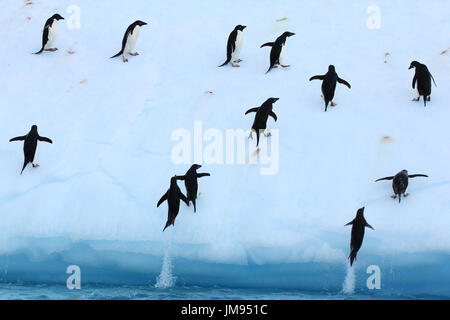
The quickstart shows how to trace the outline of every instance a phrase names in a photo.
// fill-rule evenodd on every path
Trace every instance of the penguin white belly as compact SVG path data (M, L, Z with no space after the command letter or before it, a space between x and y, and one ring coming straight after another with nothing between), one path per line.
M55 40L58 33L58 20L55 19L52 24L48 29L48 40L46 44L45 48L50 48Z
M281 50L279 58L280 65L283 65L283 59L284 55L285 51L284 53L285 49L284 50L285 46L283 43Z
M235 49L233 53L232 54L232 61L234 61L238 59L243 45L243 32L239 30L238 29L235 45Z
M125 48L124 53L130 53L133 49L134 48L136 43L139 36L140 28L140 26L136 26L133 31L128 37Z

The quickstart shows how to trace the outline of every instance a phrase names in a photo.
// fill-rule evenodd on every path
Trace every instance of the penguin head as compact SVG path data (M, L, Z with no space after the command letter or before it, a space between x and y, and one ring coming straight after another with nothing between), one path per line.
M240 31L242 31L247 27L242 25L237 25L235 28L235 30Z
M329 65L328 70L329 71L335 72L335 68L334 65Z
M283 33L282 36L288 38L286 37L290 37L296 34L291 32L286 31L286 32Z
M280 99L278 98L270 97L272 98L268 98L267 101L268 102L273 104L274 103L278 100Z
M420 64L420 63L416 61L412 61L408 69L411 69L419 66Z
M359 208L357 212L357 217L363 217L364 215L364 213L365 207L361 207L363 208Z
M177 184L178 177L179 176L175 175L171 178L170 183L171 185L176 184Z
M59 14L54 14L51 18L54 20L64 20L64 18Z
M191 167L191 169L197 170L198 169L202 167L201 165L197 164L193 164Z
M147 25L147 23L140 20L136 20L138 21L135 21L135 24L139 26Z
M31 130L36 130L37 132L37 125L32 125Z
M405 175L408 176L408 171L405 169L403 169L400 173Z

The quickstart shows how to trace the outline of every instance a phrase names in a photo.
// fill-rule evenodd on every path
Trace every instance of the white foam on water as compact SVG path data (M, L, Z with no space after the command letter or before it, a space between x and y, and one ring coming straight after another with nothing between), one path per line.
M353 295L355 288L355 277L354 268L347 264L347 273L345 279L343 283L343 287L342 289L343 293L349 295Z
M172 263L170 253L171 244L170 239L168 243L167 243L163 259L162 268L160 273L156 280L155 288L161 289L165 289L173 287L175 285L176 279L177 278L172 275Z

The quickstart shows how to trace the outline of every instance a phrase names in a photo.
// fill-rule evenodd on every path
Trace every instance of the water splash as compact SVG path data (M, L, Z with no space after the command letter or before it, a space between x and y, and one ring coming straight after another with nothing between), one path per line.
M157 275L156 281L155 288L161 289L165 289L173 287L175 285L176 279L177 278L172 275L172 263L170 253L170 241L166 246L165 252L164 254L162 268L160 273L158 277Z
M342 289L344 294L351 295L353 295L355 288L355 277L354 268L347 264L347 273L345 279L343 283L343 287Z

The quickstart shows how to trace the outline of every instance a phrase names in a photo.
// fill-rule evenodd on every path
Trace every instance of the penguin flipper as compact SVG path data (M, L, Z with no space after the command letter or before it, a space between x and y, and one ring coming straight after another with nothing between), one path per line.
M259 108L260 107L257 107L249 109L245 112L245 116L246 115L249 113L253 112L257 112Z
M316 75L312 77L308 80L310 81L315 80L323 80L325 76L326 75Z
M185 176L176 176L176 179L179 180L185 180Z
M371 225L366 222L365 227L372 228L370 229L375 230Z
M272 111L268 114L275 120L273 121L277 121L277 117L275 113Z
M206 176L210 176L210 174L208 173L198 173L197 176L197 178L205 177Z
M180 191L179 194L180 199L184 202L185 202L188 207L189 205L189 201L185 195Z
M346 87L351 88L350 84L346 81L338 77L337 76L337 81L342 84L348 86Z
M437 86L433 77L430 72L430 76L433 81L433 82L435 86L436 88Z
M387 176L389 177L386 177L375 180L375 182L383 180L391 180L395 177L391 176Z
M415 89L415 85L417 80L417 78L415 74L412 81L412 88Z
M274 44L274 42L268 42L264 44L259 47L262 48L266 46L268 46L272 47Z
M354 221L353 219L352 221L351 221L348 223L343 226L353 225Z
M168 198L168 190L161 198L158 202L157 205L158 208L162 202L163 203L166 199L167 200ZM166 226L167 228L167 225Z
M52 140L46 137L39 136L38 139L40 141L47 142L52 144Z
M15 137L9 140L9 142L17 141L21 141L25 140L26 136L25 134L25 136L21 136Z
M409 178L420 177L429 177L427 175L423 174L414 174L412 175L408 175Z

